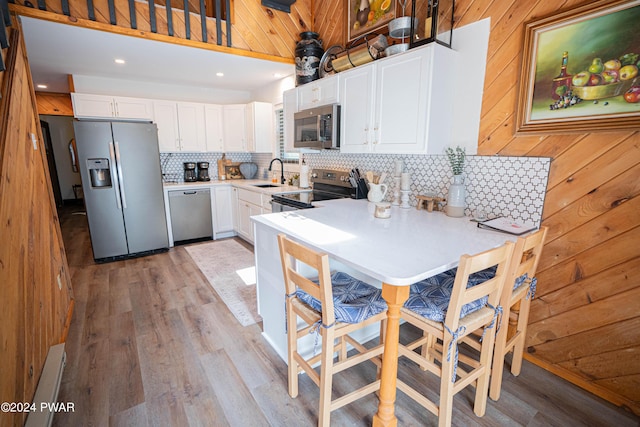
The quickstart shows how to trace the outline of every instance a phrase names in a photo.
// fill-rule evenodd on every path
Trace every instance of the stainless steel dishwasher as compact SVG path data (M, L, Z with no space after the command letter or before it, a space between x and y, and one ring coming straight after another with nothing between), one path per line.
M202 189L198 190L184 190L168 191L172 231L174 242L197 239L212 238L213 234L211 198L209 189Z

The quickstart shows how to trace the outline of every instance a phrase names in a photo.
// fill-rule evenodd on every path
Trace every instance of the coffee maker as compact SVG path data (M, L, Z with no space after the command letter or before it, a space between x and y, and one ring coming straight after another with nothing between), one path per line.
M209 162L199 162L197 163L198 171L198 181L210 181L209 173L208 170L209 166Z
M185 162L183 163L184 167L184 181L187 182L193 182L197 181L196 170L196 163L194 162Z

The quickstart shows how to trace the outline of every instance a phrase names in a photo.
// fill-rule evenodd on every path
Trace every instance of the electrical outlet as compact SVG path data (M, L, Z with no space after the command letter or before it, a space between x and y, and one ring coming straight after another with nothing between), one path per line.
M62 288L61 274L60 273L57 275L57 279L59 290L63 289Z
M36 136L34 133L31 133L31 139L33 144L34 150L37 150L38 148L38 144Z

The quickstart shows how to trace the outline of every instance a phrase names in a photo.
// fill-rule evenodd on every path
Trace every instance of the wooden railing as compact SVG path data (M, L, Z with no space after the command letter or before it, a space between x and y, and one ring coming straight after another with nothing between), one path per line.
M128 27L133 30L142 30L157 34L165 34L169 36L209 43L209 39L213 38L209 27L212 21L215 25L215 44L222 46L225 41L227 47L232 47L231 27L232 5L232 0L210 0L215 6L215 17L223 17L223 9L226 13L225 19L207 17L205 0L197 0L195 4L200 7L196 14L190 12L190 0L183 0L183 10L172 7L171 1L167 1L164 6L158 5L152 0L141 2L133 0L107 0L106 9L102 10L91 0L38 0L35 6L31 0L9 0L10 3L36 9L45 12L51 12L73 18L105 23L115 26ZM192 33L192 21L199 21L200 34Z

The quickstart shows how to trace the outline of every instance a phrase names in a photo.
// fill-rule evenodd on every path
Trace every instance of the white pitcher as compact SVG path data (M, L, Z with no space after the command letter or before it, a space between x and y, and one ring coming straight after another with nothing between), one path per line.
M384 198L386 194L387 190L387 184L377 184L369 183L369 191L367 197L369 201L374 203L381 202Z

